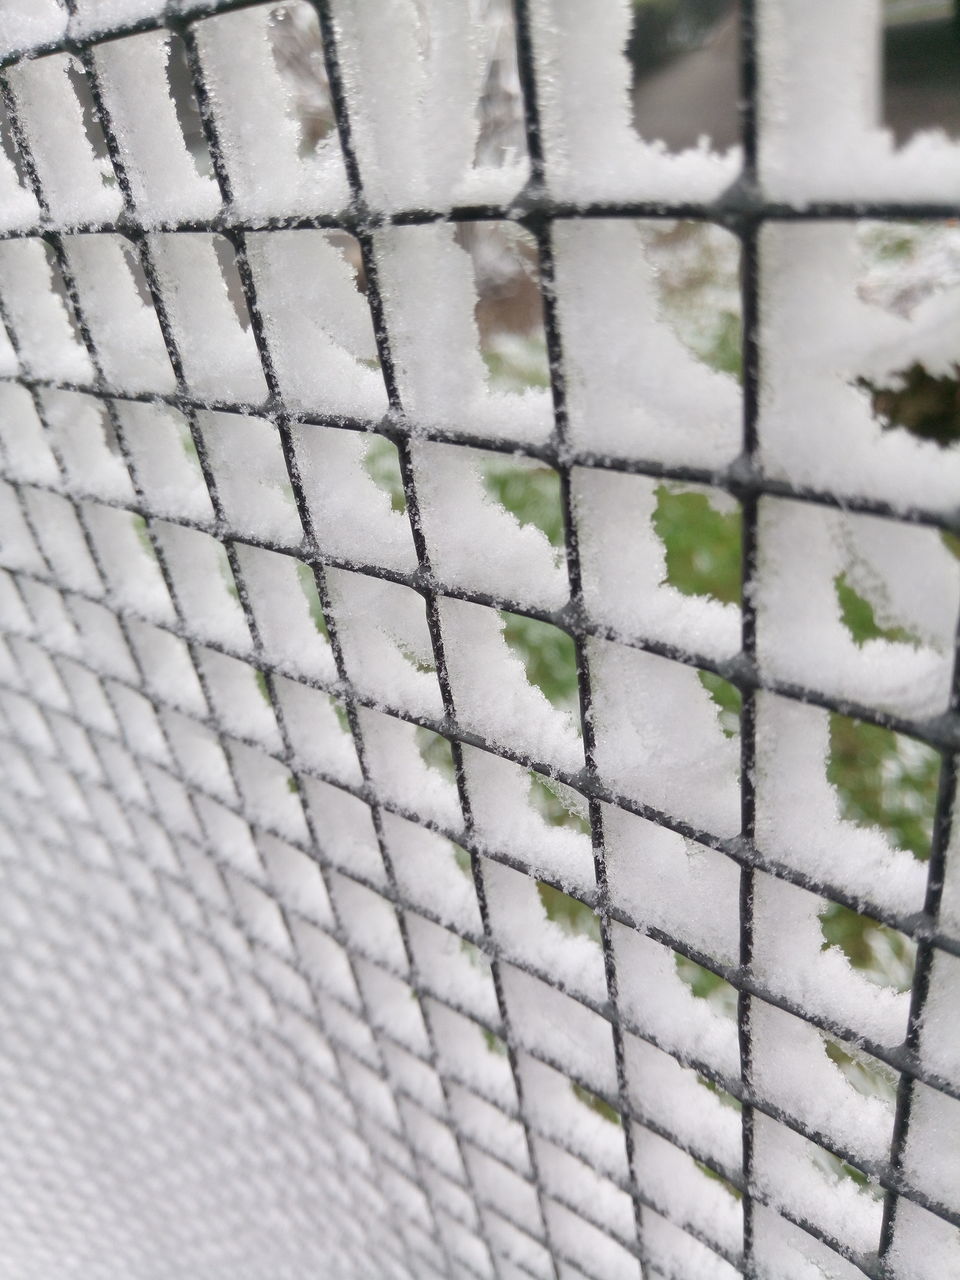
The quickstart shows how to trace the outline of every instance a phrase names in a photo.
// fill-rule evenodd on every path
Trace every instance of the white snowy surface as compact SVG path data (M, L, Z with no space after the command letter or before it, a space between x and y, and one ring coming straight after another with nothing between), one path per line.
M0 1280L341 1277L345 1280L638 1280L640 1252L652 1277L702 1280L852 1280L880 1243L883 1190L856 1173L890 1161L915 949L906 933L838 911L832 894L911 929L929 898L927 865L840 793L832 704L905 730L877 768L918 822L930 797L906 791L925 734L949 736L960 569L935 520L956 514L958 452L881 420L882 393L902 391L915 364L940 381L957 377L960 234L951 221L774 221L760 232L758 473L816 497L762 496L755 531L756 697L739 715L713 668L749 689L752 654L736 587L680 588L664 512L699 510L735 544L751 501L724 473L742 451L740 242L724 225L611 215L520 220L530 170L513 7L503 0L331 0L352 151L345 160L315 7L296 0L191 16L202 97L156 0L7 0L0 13L0 53L95 33L89 70L63 46L11 64L0 171L0 1181L5 1189ZM760 11L760 194L778 201L956 199L959 144L931 131L896 147L880 123L880 0L769 0ZM629 1L531 0L528 17L547 196L571 205L713 200L739 176L740 148L673 151L632 123ZM945 1280L960 1273L960 1234L936 1210L959 1213L960 959L937 949L923 1009L887 1268L892 1280ZM937 931L960 938L957 824L950 832ZM690 529L692 570L706 581L723 551ZM745 1168L742 1110L747 1033L754 1146ZM754 850L763 861L746 902L741 867ZM753 1258L743 1259L746 1199L752 1195ZM851 597L874 631L854 635Z
M896 524L891 521L816 510L802 503L766 499L761 513L761 561L756 590L760 656L771 676L797 684L812 685L849 700L909 714L935 714L945 709L950 689L954 625L960 600L960 566L936 530ZM842 621L836 582L839 576L872 605L876 621L886 629L900 629L905 639L869 639L858 644Z
M500 92L519 97L510 7L487 0L471 0L451 7L442 0L398 0L385 8L373 10L361 0L344 0L335 10L344 75L353 100L355 143L371 197L379 208L448 208L451 204L492 200L507 204L526 179L526 159L520 138L504 137L496 150L480 137L482 116L477 108L493 74L499 76Z
M374 417L387 408L382 379L376 367L377 353L369 310L357 287L355 267L348 258L348 247L323 233L322 231L256 233L249 240L251 263L280 387L292 407L317 412Z
M76 71L76 64L66 55L54 54L14 66L9 81L30 146L49 212L56 219L68 224L106 220L116 216L121 206L120 191L111 180L113 176L107 159L96 155L85 127L81 106L69 78L69 71ZM12 187L4 200L5 218L13 225L35 221L37 212L33 196Z
M308 154L304 154L304 128L298 119L290 76L284 76L276 51L279 7L260 5L213 18L197 27L204 73L211 94L215 97L220 138L235 208L245 216L255 219L282 214L337 210L347 202L347 186L343 163L335 134L323 138ZM318 94L327 97L326 77L320 72L319 37L315 35L317 48L309 50L310 66L316 69ZM283 6L288 15L295 9L306 11L302 19L316 28L316 17L306 4ZM251 84L258 86L255 96L248 91Z
M69 268L84 301L84 316L97 350L104 376L110 384L131 392L171 393L175 388L175 378L154 309L139 296L134 274L135 254L132 246L118 236L78 236L70 242L67 258Z
M729 1075L736 1076L739 1068L735 1020L712 1002L696 997L677 971L674 953L654 940L620 926L614 928L614 944L619 971L622 975L621 1006L630 1023L682 1060L700 1060Z
M224 413L203 413L198 419L223 512L229 524L240 532L281 544L296 545L301 541L302 530L277 431L273 424L263 419Z
M668 583L665 550L653 527L658 485L647 477L577 467L574 474L585 601L592 618L626 637L660 640L686 650L721 658L734 655L739 646L740 613L735 606L701 596L687 596ZM715 491L706 491L716 504L723 501Z
M712 150L705 136L698 147L677 153L670 152L661 140L638 137L631 123L630 63L624 53L631 31L631 9L628 3L608 4L601 13L586 9L573 0L537 0L532 6L534 44L544 128L548 187L555 195L580 202L633 200L710 199L733 181L739 169L738 148L722 154Z
M830 1134L845 1147L866 1159L883 1160L892 1135L893 1110L891 1097L867 1092L857 1087L865 1078L863 1073L845 1071L828 1056L826 1037L812 1025L773 1007L759 1006L754 1013L756 1040L755 1081L763 1098L817 1131Z
M822 710L764 693L758 703L757 831L760 844L771 856L827 884L834 884L850 894L905 913L922 908L925 879L924 868L909 853L894 847L882 830L856 824L841 817L838 794L827 779L826 769L829 752L829 719ZM841 862L835 855L839 846L847 853Z
M150 237L150 250L189 392L204 399L258 404L266 398L267 388L247 315L239 315L235 298L231 298L213 236L201 234L169 234Z
M932 510L950 510L955 504L960 465L954 452L903 430L883 428L872 410L870 392L857 382L860 378L880 388L901 386L903 373L917 361L933 376L946 376L955 363L958 335L956 228L940 222L930 223L913 246L910 225L904 221L888 227L891 237L905 240L900 262L881 239L871 255L873 265L865 270L866 247L877 238L878 224L837 222L766 225L761 238L763 277L762 317L765 339L760 408L760 453L767 470L796 484L884 500L897 509L917 506Z
M62 37L67 24L68 12L57 0L11 0L10 4L5 7L0 28L0 37L5 51L13 52Z
M496 746L574 772L582 765L582 744L573 712L553 706L539 687L528 680L521 658L511 650L504 636L504 623L496 612L479 605L448 598L442 602L442 619L447 639L446 653L450 682L463 725Z
M210 218L219 208L220 198L214 178L199 173L179 123L168 77L170 42L168 34L158 30L123 40L107 42L98 47L95 57L97 77L120 149L132 199L140 218L150 226L181 218Z
M202 520L212 520L213 509L187 423L177 411L161 403L119 402L116 410L136 481L150 509L159 513Z
M915 134L900 148L882 122L882 0L852 0L839 11L827 0L797 5L786 2L765 5L759 19L760 55L765 74L761 78L761 172L771 195L802 203L819 199L953 200L960 189L960 147L943 129L931 128Z
M705 846L699 845L661 826L611 806L604 806L605 859L612 901L631 916L638 925L660 929L726 963L735 963L739 942L739 873L731 860Z
M493 387L483 357L476 316L477 283L470 253L457 242L456 227L442 223L436 225L391 227L377 236L377 260L399 389L405 411L421 426L444 428L457 434L489 436L521 442L539 442L547 437L553 422L548 392L541 386L527 386L518 393Z
M476 829L481 840L528 865L531 871L557 879L572 891L590 891L595 882L590 836L570 824L554 824L537 806L533 789L542 784L520 765L487 752L468 747L464 751L464 761ZM559 783L550 787L563 807L582 820L586 812L585 801L573 791L562 791Z
M569 593L561 555L551 547L544 532L531 523L523 524L484 489L482 465L492 457L458 445L416 443L413 447L414 472L422 524L432 564L445 584L507 600L520 600L543 609L559 609L566 603Z
M52 264L41 239L6 240L0 246L0 283L9 320L17 332L19 365L22 371L34 377L81 383L89 382L93 372L89 357L73 327L61 293L56 291Z
M389 495L372 476L369 462L372 452L378 445L393 449L382 437L313 425L304 425L295 431L297 462L315 533L323 551L329 555L357 563L364 562L402 571L411 571L417 566L410 523L402 512L394 509Z
M859 1034L885 1045L900 1044L906 1033L909 995L880 985L854 968L838 946L825 947L818 914L827 904L808 891L764 875L757 885L755 897L755 969L759 978L781 995L803 1007L813 1015L853 1029Z
M696 669L653 654L597 640L591 645L597 727L597 766L610 787L621 794L697 826L726 835L734 834L739 825L738 742L723 731L717 707L700 681Z
M740 445L740 392L732 376L709 367L686 347L662 311L654 264L649 260L638 225L626 220L599 219L559 223L555 229L558 305L563 329L571 440L579 450L693 466L717 467L734 460Z

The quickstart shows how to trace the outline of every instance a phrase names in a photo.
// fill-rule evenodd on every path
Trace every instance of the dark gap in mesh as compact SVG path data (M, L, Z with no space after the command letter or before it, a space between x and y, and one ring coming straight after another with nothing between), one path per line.
M116 186L116 178L109 160L109 153L103 128L96 107L88 79L82 67L76 59L69 58L66 65L66 73L75 93L81 108L84 130L95 155L101 166L104 184L110 186Z
M705 597L726 604L741 605L742 512L739 504L731 502L726 494L703 487L666 482L657 486L653 526L664 548L666 564L665 582L685 595Z
M309 565L296 560L296 571L299 585L306 600L311 619L317 631L325 641L330 637L314 574Z
M403 485L399 454L396 445L385 437L371 432L366 440L363 464L367 473L377 486L385 492L390 500L392 510L401 514L406 513L406 497Z
M737 1002L736 989L723 977L680 953L674 953L674 960L678 974L696 998L709 1002L726 1015L734 1016Z
M662 314L685 347L709 368L743 381L742 246L735 234L710 222L690 219L639 220L634 224L642 236L644 250L654 271L656 289Z
M120 242L126 264L133 280L139 299L146 308L153 310L153 299L145 273L139 255L133 242L122 236Z
M594 909L577 898L570 895L543 881L538 881L537 886L540 899L548 919L570 934L589 937L596 942L600 943L600 929L598 917Z
M218 264L230 301L239 323L245 331L250 325L250 318L234 248L231 242L223 235L213 234L211 238Z
M415 737L417 748L422 760L429 768L438 772L447 780L452 780L455 775L454 761L450 742L442 736L424 727L418 726L415 731ZM419 664L417 670L432 670L432 668Z
M83 347L83 342L81 332L70 299L69 291L54 248L46 239L41 242L50 273L51 288L60 301L77 345Z
M605 1100L576 1082L571 1082L571 1088L576 1098L582 1103L611 1124L622 1126L622 1119L618 1112Z
M900 1077L895 1071L871 1055L855 1046L824 1037L824 1053L841 1071L845 1078L856 1091L866 1097L879 1099L887 1104L894 1103Z
M939 752L927 744L879 725L833 713L830 717L830 748L827 776L837 794L841 817L858 825L880 831L895 848L907 850L924 862L930 855L941 763ZM849 610L858 619L863 611L850 606Z
M523 525L531 525L540 529L553 547L561 550L564 545L564 522L560 474L551 467L529 460L483 452L480 464L485 488L488 494Z
M500 616L504 626L504 637L509 648L523 664L527 680L542 693L555 708L571 713L579 725L577 662L574 641L570 635L549 623L527 616L501 611Z
M530 387L547 387L549 383L542 294L536 243L532 235L514 222L502 221L456 223L455 236L458 244L470 254L477 299L474 310L481 352L491 388L518 392Z
M203 177L212 177L214 170L188 63L184 41L176 31L169 34L169 54L167 70L170 94L187 149L199 175Z
M522 93L517 62L516 29L512 7L504 5L501 10L495 39L491 48L476 109L479 126L474 164L496 167L512 164L527 157L527 140L524 134Z
M302 157L308 156L335 131L335 117L332 109L318 21L315 9L303 0L289 0L271 10L270 36L274 60L290 94L288 109L299 129L299 150Z
M15 170L20 185L27 191L31 188L25 171L20 153L16 145L5 103L0 98L0 145L4 154Z
M907 0L889 0L885 7L886 24L883 33L883 118L899 144L905 144L915 134L940 128L951 138L960 138L960 20L953 0L929 0L925 3L911 3Z
M708 136L718 151L740 142L739 97L739 0L642 0L632 6L633 22L625 53L632 67L632 121L639 136L648 141L662 140L672 152L697 146L702 137Z
M914 976L915 944L903 934L838 903L830 903L820 912L821 931L824 937L823 948L836 947L843 953L852 967L880 986L901 992L910 990Z
M362 255L360 243L355 236L338 229L332 229L325 233L326 238L330 244L336 247L341 256L351 269L355 288L362 296L367 296L368 289L365 266Z

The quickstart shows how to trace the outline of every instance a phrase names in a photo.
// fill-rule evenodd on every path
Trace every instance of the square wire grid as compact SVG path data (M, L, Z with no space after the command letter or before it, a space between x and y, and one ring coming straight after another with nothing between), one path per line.
M761 235L769 224L956 217L953 203L854 199L789 204L760 194L755 5L741 6L743 171L717 199L574 201L550 194L531 5L514 0L514 26L530 180L506 203L382 208L363 181L334 5L314 3L345 185L343 211L239 217L206 24L258 5L217 1L152 7L116 28L98 29L86 6L58 31L3 56L6 115L37 215L6 228L0 308L17 366L5 376L8 413L25 427L5 437L3 923L6 1122L55 1106L33 1154L14 1147L6 1183L24 1178L0 1247L4 1274L63 1274L64 1258L81 1259L84 1276L169 1274L171 1264L205 1275L577 1276L785 1274L805 1256L826 1275L922 1276L921 1240L960 1267L960 1207L908 1157L914 1122L935 1165L960 1082L934 1038L949 1019L960 941L941 925L959 732L955 657L942 714L886 710L772 671L758 659L757 562L763 503L791 502L960 534L956 515L767 475L760 461ZM735 234L741 249L743 405L739 456L718 467L620 457L587 447L571 427L555 237L572 223L637 218L706 220ZM392 232L507 221L523 227L535 246L549 368L550 430L520 438L429 425L406 402L425 393L397 355L382 251ZM788 734L792 716L831 711L894 730L934 749L942 759L933 841L918 910L805 867L758 808L755 778L763 734ZM743 537L740 636L723 656L595 620L609 587L585 575L576 492L599 474L707 484L740 503ZM560 477L568 593L462 587L437 568L445 531L422 496L435 474L453 475L466 448L531 459ZM664 734L698 671L715 672L741 693L738 788L732 804L698 813L654 771L619 786L624 737L609 727L630 689L665 690ZM903 1042L810 982L777 968L778 920L799 932L822 899L862 912L917 943ZM302 317L290 264L321 229L352 236L364 278L375 367L322 413L304 407L325 385L289 355ZM491 731L473 676L498 655L493 610L505 606L569 636L576 656L583 746L560 733L542 758L521 723ZM31 138L29 76L65 52L82 70L121 200L111 216L71 220L55 155ZM150 144L150 86L122 80L125 43L164 30L182 39L213 173L187 213L164 187ZM310 462L321 432L340 441L371 431L397 451L407 526L389 555L352 556L350 537L320 526L309 487L357 462L339 442ZM798 1044L816 1058L819 1031L893 1072L898 1083L886 1149L867 1152L850 1124L783 1086ZM620 889L638 830L673 877L686 839L701 848L698 884L734 911L701 945L690 927ZM590 834L551 877L497 811L533 771L580 796ZM596 911L600 951L581 938L558 950L538 936L537 883ZM675 978L674 955L691 961L735 991L735 1034L721 1034ZM231 302L209 290L215 253L227 258L244 313L227 352L210 343ZM814 1146L855 1172L835 1184L840 1220L793 1170L807 1170ZM414 657L403 688L391 678L375 620L391 618ZM133 267L156 323L129 304L118 331L112 275ZM48 261L58 271L75 334L38 308ZM453 786L423 771L423 735L452 761ZM187 429L205 485L192 484L172 413ZM267 480L254 496L228 464L239 455ZM267 260L294 292L262 301ZM60 1165L55 1205L34 1189ZM140 1155L127 1142L134 1120L148 1136ZM157 1233L148 1259L138 1236L143 1221ZM92 459L105 424L115 449ZM243 396L217 394L222 370ZM473 892L449 858L454 843ZM296 515L275 496L288 483Z

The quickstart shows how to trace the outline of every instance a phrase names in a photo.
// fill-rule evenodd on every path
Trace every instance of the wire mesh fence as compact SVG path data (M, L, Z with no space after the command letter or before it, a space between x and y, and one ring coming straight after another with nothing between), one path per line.
M898 147L877 123L877 6L740 4L741 148L669 150L630 128L625 61L630 12L548 0L409 4L26 0L0 17L5 118L0 170L0 520L1 946L2 1275L502 1277L944 1277L960 1273L960 1178L957 1161L960 881L951 832L958 737L956 455L958 145L928 133Z

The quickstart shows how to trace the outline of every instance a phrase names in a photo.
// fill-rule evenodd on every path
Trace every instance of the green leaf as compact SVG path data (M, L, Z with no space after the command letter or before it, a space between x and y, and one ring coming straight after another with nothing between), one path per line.
M487 492L523 525L532 525L540 529L555 548L564 547L564 525L559 474L548 466L526 467L517 464L495 463L485 468L483 478Z
M367 441L363 464L367 473L377 486L387 494L390 499L392 510L399 513L406 513L406 502L398 451L395 445L384 437L372 434Z
M540 898L548 919L559 925L564 931L572 935L585 936L600 944L600 925L598 917L593 909L577 899L566 894L547 883L538 880L537 885Z
M909 851L919 860L927 860L929 854L940 769L940 756L933 748L885 728L831 713L830 720L830 749L826 776L837 792L841 816L859 826L879 828L895 847Z
M481 1028L483 1036L489 1051L503 1057L507 1057L507 1049L503 1040L486 1028Z
M718 718L722 731L727 738L732 738L739 734L742 705L742 695L736 687L715 673L704 670L698 670L698 677L703 687L707 690L718 709Z
M147 524L145 518L137 514L132 514L130 518L137 537L142 547L149 555L153 560L155 557L155 552L150 537Z
M718 511L711 505L707 494L661 485L656 490L657 503L653 518L654 528L665 549L667 583L685 595L706 597L725 603L739 604L741 600L742 574L741 563L741 519L739 510L728 513Z
M551 704L560 709L569 710L577 705L578 681L575 646L572 637L554 626L536 619L509 613L500 613L504 626L504 637L508 645L522 661L528 681L541 690Z
M621 1117L618 1111L603 1099L575 1082L571 1082L572 1091L579 1101L599 1115L608 1122L618 1126L622 1124Z
M337 699L329 697L330 704L336 716L340 728L346 735L352 735L352 731L347 710L343 703Z
M586 802L574 789L545 776L530 770L529 777L529 797L532 805L550 825L569 827L589 837L591 832Z
M861 647L870 640L880 639L896 643L909 643L919 646L920 640L901 627L884 628L877 622L873 606L850 585L845 573L839 573L834 580L834 586L841 613L841 619L856 644Z
M262 697L267 704L271 706L271 699L268 685L265 673L259 669L254 669L254 676L257 687Z
M315 580L313 571L310 566L301 561L296 561L296 566L299 583L307 602L310 615L318 632L325 640L329 639L328 630Z
M455 766L451 744L446 738L422 726L417 726L415 730L415 741L422 760L430 768L438 772L449 781L453 781L456 775Z

